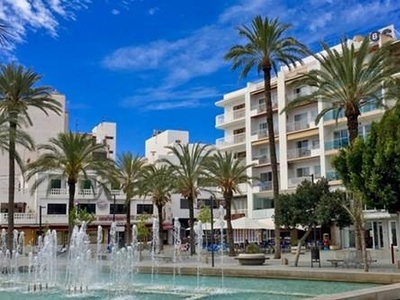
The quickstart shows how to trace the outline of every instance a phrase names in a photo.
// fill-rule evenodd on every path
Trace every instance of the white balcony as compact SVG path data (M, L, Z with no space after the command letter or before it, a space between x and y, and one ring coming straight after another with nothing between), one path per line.
M311 95L313 91L313 88L309 87L305 87L307 88L302 88L300 92L294 92L286 97L288 103L297 99L301 97L303 97Z
M297 185L298 185L305 180L311 181L312 179L311 175L309 176L296 177L290 178L288 180L288 186L294 188L292 187L297 187Z
M257 130L252 132L251 135L251 140L254 141L264 138L267 138L268 136L268 130L266 129L260 129L262 130Z
M243 108L241 109L235 110L226 112L223 114L216 116L216 126L221 126L234 121L244 119L245 115L245 108Z
M251 116L255 116L259 114L266 113L266 106L265 102L258 104L251 107L251 111L250 114ZM278 108L278 105L276 97L275 99L272 99L272 108L273 110Z
M304 148L298 148L288 149L287 154L288 159L300 158L305 157L311 157L311 152L316 149L311 150L313 149L306 147L302 147Z
M267 164L271 163L271 160L269 155L267 156L268 155L263 155L261 156L255 157L253 158L253 162L258 165Z
M31 224L35 224L36 222L36 214L34 213L14 213L14 224L19 225ZM8 213L0 213L0 224L4 225L8 223Z
M272 181L262 181L264 182L259 182L254 185L253 186L253 193L259 193L265 191L271 191L273 187L272 186Z
M245 133L241 133L241 134L232 135L221 138L216 140L216 146L219 147L226 147L235 145L240 144L245 142Z
M291 132L303 130L307 129L312 128L315 128L315 124L313 127L311 127L311 121L309 120L299 120L301 121L289 122L287 124L287 131L288 133Z
M49 196L51 197L55 197L60 196L63 198L65 198L68 194L68 189L66 188L51 188L49 192ZM95 195L94 192L97 193L97 192L96 188L93 192L93 189L77 189L76 192L76 196L89 196L93 197Z

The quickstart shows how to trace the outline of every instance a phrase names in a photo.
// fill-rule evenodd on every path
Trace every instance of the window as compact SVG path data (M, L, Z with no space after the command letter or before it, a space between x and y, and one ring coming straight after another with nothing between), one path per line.
M334 138L334 148L336 149L341 148L347 146L349 141L348 137L348 133L347 129L342 129L344 130L341 130L333 132Z
M305 167L301 168L297 168L296 171L296 177L303 177L310 176L310 171L309 167Z
M203 199L198 199L197 204L197 206L199 209L203 207L207 207L210 208L211 206L211 199L207 198ZM219 207L218 204L218 200L214 199L213 202L213 208L215 209Z
M241 129L237 129L233 130L233 135L237 135L240 134L245 133L245 128L239 128Z
M143 213L151 214L152 216L153 212L153 206L154 208L153 204L137 204L137 214L145 214Z
M78 210L87 211L85 212L95 214L96 212L96 204L80 203L78 205Z
M246 152L244 151L242 152L236 152L234 155L235 158L238 159L245 159L246 157Z
M125 214L126 212L125 205L123 204L110 204L110 212L108 213L113 214ZM115 211L114 209L115 207Z
M92 184L91 180L87 179L88 180L82 180L80 184L80 188L83 189L90 189L92 188Z
M271 182L272 180L272 172L268 172L264 173L261 173L260 176L260 181L263 182Z
M189 209L189 201L187 199L183 198L181 198L180 201L180 209Z
M254 200L254 210L267 209L274 208L274 203L273 199L269 198L259 198L255 197Z
M308 125L307 122L307 113L302 113L300 114L294 115L295 129L295 130L299 130L306 129Z
M50 215L66 215L67 209L67 205L65 204L49 203L47 206L47 214Z
M239 104L241 105L237 105L233 107L233 110L237 110L245 108L245 104Z
M319 165L315 165L314 168L314 174L316 178L320 178L321 176L321 166Z
M51 179L50 184L50 188L53 189L61 189L61 179Z
M301 157L310 155L310 150L308 148L308 140L304 140L302 141L298 141L296 144L297 151L298 153L298 157Z

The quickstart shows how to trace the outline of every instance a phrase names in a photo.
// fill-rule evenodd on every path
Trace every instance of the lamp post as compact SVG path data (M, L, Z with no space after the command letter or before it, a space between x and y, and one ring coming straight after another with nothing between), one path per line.
M39 205L39 236L43 235L42 234L42 209L46 207L45 206Z
M211 266L214 267L214 235L213 218L213 211L214 197L212 196L210 196L210 204L211 222Z
M116 194L113 194L113 222L115 222L115 218L116 204Z

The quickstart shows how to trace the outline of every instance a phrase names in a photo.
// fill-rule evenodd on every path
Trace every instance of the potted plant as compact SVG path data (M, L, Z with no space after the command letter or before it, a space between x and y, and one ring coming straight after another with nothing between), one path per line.
M252 244L247 245L245 249L245 253L242 253L238 255L239 256L234 259L237 259L241 265L261 265L265 263L266 257L264 253L261 253L260 249L257 245L252 243Z

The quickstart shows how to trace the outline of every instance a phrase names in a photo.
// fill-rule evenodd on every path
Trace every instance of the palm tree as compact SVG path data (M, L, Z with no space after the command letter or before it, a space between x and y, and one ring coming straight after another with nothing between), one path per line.
M231 151L222 153L218 150L207 162L207 169L208 173L207 182L209 182L210 186L214 186L222 193L225 203L227 226L227 234L229 246L229 256L235 256L233 234L233 230L231 222L232 219L231 212L233 197L233 193L240 193L239 184L242 183L250 183L251 178L247 175L247 169L253 167L253 165L245 165L242 159L236 159Z
M240 75L243 78L247 77L248 73L255 67L259 73L263 72L264 84L264 90L266 109L266 119L268 131L273 190L274 204L275 208L279 208L279 193L278 168L275 144L275 139L271 93L271 76L272 70L276 75L281 64L286 65L289 69L297 64L306 53L306 47L294 38L285 36L291 26L280 22L278 18L270 19L267 17L256 16L252 21L252 27L244 25L238 29L239 36L245 38L248 44L242 45L236 45L230 48L229 52L224 56L225 60L232 60L232 71L242 67ZM275 216L275 258L280 258L281 254L280 243L280 223L279 216Z
M370 41L367 36L361 43L361 45L355 42L351 43L345 38L342 39L340 46L340 51L334 48L330 48L326 43L322 42L321 45L324 51L313 55L320 65L320 69L314 69L304 75L303 82L312 88L314 92L307 96L299 98L289 103L284 110L289 110L299 105L321 101L329 104L326 108L322 109L315 119L316 125L327 113L331 112L337 120L343 111L347 121L347 126L350 145L352 145L358 135L358 118L361 114L362 107L373 104L379 106L383 106L383 98L384 94L381 90L385 87L395 88L392 76L400 70L398 65L391 63L390 48L389 44L371 49ZM387 96L389 91L385 91Z
M113 177L115 181L119 184L121 189L125 195L126 223L126 243L129 244L131 236L131 204L132 200L135 196L139 196L142 192L141 190L143 182L143 169L146 162L144 158L143 158L138 155L134 156L131 152L126 152L118 155L117 160L115 164L115 171Z
M199 190L199 182L205 175L205 161L212 151L212 148L207 145L197 143L192 145L186 144L185 145L179 144L165 147L170 150L177 161L165 159L160 160L161 162L165 162L172 168L176 181L177 189L188 202L189 206L190 234L190 247L191 255L195 254L194 231L194 204L196 203Z
M163 208L167 203L171 201L171 193L175 188L175 182L173 178L173 172L172 168L166 165L162 165L158 167L154 165L150 165L145 169L144 182L145 180L144 188L145 194L150 196L154 204L157 208L159 225L159 239L160 243L159 247L159 251L163 251L163 213L162 215Z
M324 42L321 43L324 52L313 55L320 65L320 69L315 69L305 74L304 83L313 88L314 92L309 95L290 102L284 110L289 110L299 105L321 101L329 104L326 108L322 109L315 119L316 124L329 112L333 112L336 119L337 120L343 111L347 121L347 128L349 135L350 148L358 136L358 129L359 123L358 119L361 114L362 107L369 105L383 106L383 94L382 89L385 87L395 88L392 76L400 70L397 64L391 63L390 48L389 44L371 49L370 41L367 36L359 45L355 42L351 43L345 38L341 41L340 50L332 49ZM364 242L362 238L362 233L359 229L363 229L363 224L354 224L356 236L356 246L360 251L363 246ZM390 89L385 95L393 95ZM361 217L354 220L361 222ZM356 197L353 201L360 201Z
M2 19L0 19L0 44L1 46L5 46L7 43L10 37L12 37L12 35L9 31L7 27L4 23Z
M8 221L7 244L9 249L12 250L13 242L13 238L12 234L14 229L14 205L15 171L16 149L16 132L22 123L26 126L32 126L32 122L29 116L28 108L33 107L40 110L47 115L50 112L61 113L61 107L60 103L51 97L52 88L46 86L34 87L42 77L30 69L26 69L21 65L17 65L13 63L12 64L0 66L0 113L3 113L9 121L8 139L9 169L8 212Z
M68 190L68 235L69 241L71 236L74 224L74 205L76 186L80 179L89 180L89 174L94 174L100 178L107 178L107 171L111 169L113 162L106 158L101 159L94 153L104 150L104 145L100 144L94 144L91 136L82 134L69 132L70 133L61 133L55 138L51 138L48 144L39 145L38 149L43 151L37 160L27 165L27 178L28 180L35 175L39 175L35 180L31 188L32 193L47 179L47 176L39 176L50 171L60 172L61 176L67 178ZM104 187L104 183L95 179L100 186Z

